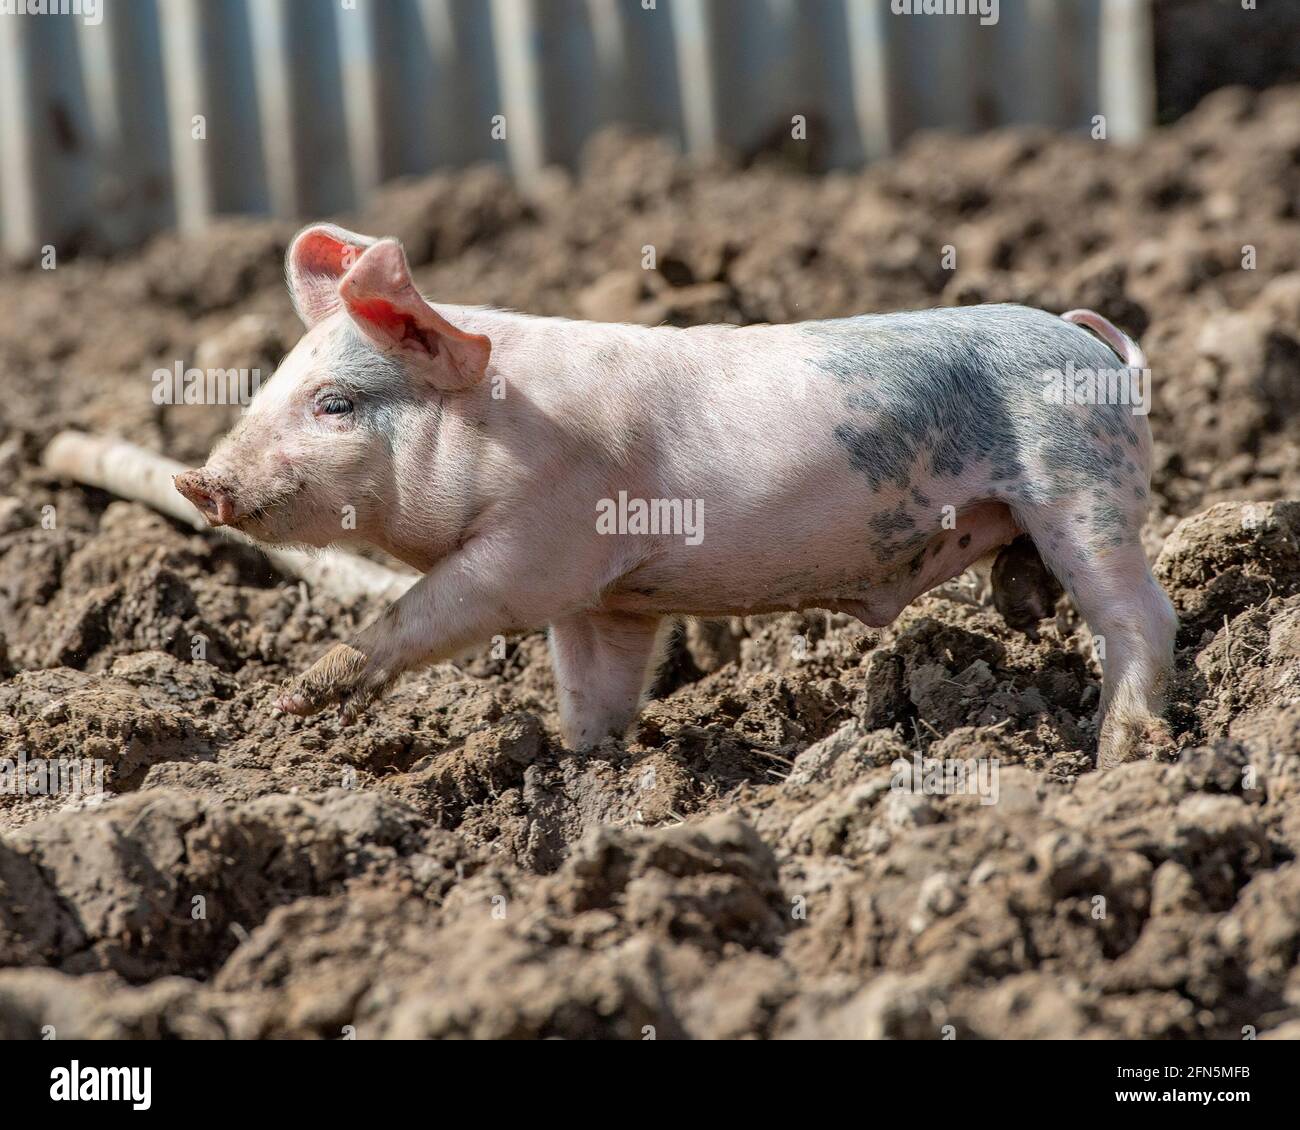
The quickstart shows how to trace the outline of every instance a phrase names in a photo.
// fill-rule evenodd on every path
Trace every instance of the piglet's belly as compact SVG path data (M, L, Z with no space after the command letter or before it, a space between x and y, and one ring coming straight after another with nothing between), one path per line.
M1009 542L1022 532L1007 505L992 499L959 509L951 527L914 532L885 546L861 534L862 526L835 526L810 537L722 534L691 547L665 538L648 558L607 589L601 606L610 611L707 616L721 616L820 608L848 613L875 627L889 624L914 598L960 574L976 561Z

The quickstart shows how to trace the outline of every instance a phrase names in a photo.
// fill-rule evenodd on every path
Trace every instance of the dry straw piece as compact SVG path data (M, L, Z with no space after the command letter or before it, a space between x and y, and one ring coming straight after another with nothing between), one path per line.
M51 473L146 504L176 520L204 531L208 525L175 489L173 476L189 469L185 465L126 441L69 430L58 433L48 444L42 457L43 466ZM263 546L237 531L221 527L214 532L259 550L281 571L301 579L319 591L348 601L366 596L391 602L401 596L419 578L337 549L312 552Z

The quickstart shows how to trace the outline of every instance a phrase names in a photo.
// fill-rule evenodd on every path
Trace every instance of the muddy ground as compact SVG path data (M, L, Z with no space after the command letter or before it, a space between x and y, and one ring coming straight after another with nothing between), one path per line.
M271 572L257 555L185 529L140 506L48 478L38 467L43 444L62 426L114 432L183 460L200 461L233 410L152 404L150 375L159 365L260 365L267 374L299 332L280 278L288 224L232 220L197 243L162 237L136 257L0 275L0 741L8 758L102 758L109 799L0 795L0 1034L111 1037L681 1037L1300 1037L1300 87L1255 96L1228 89L1136 151L1021 129L968 140L930 134L870 172L811 178L773 166L691 165L660 144L610 133L592 144L578 175L553 174L527 202L495 168L398 184L347 226L403 238L426 294L551 314L670 323L777 321L992 299L1099 310L1142 339L1155 373L1156 483L1146 543L1183 618L1170 718L1181 748L1177 760L1092 771L1099 676L1088 632L1065 604L1034 640L1008 629L976 584L921 599L885 632L821 612L687 627L637 728L586 757L561 749L542 636L409 678L358 727L274 715L274 689L378 609L341 605ZM915 754L998 760L999 802L891 790L893 760ZM658 271L640 269L644 244L658 248ZM957 270L940 267L944 244L957 248Z

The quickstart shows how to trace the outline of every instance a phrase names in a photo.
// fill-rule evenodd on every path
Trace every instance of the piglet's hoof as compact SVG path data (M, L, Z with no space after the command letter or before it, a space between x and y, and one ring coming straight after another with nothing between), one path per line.
M374 670L366 655L350 645L341 644L335 646L302 675L288 683L273 704L276 710L299 716L312 715L335 703L339 704L344 722L353 722L361 711L382 692L389 680Z
M1164 720L1150 719L1114 723L1106 728L1098 757L1098 769L1106 770L1131 762L1151 760L1167 762L1174 760L1180 749Z

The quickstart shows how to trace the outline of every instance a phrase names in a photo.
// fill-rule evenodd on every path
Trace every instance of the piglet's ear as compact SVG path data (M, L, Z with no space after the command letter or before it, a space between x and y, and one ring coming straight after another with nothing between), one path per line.
M383 350L398 353L439 391L452 392L468 389L484 377L492 349L488 337L459 330L440 315L416 290L402 247L394 240L385 238L364 252L339 285L339 291L346 309L360 330Z
M339 283L366 250L375 244L375 239L328 224L316 224L303 229L293 240L286 256L286 273L292 299L300 318L309 329L342 307L342 300L338 291Z

